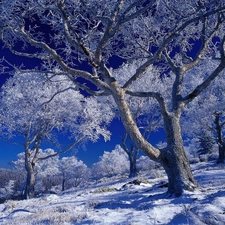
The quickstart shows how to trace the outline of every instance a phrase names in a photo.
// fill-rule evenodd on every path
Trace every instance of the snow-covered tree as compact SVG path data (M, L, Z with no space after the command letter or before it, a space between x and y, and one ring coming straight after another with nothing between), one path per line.
M44 184L43 186L43 178L51 176L58 175L59 173L58 166L58 162L59 158L55 151L52 149L44 149L46 150L39 149L39 158L43 158L50 155L55 155L57 156L46 158L48 159L42 160L38 160L33 168L34 170L35 184L34 191L37 193L47 191L47 186L46 188ZM17 155L17 159L13 161L12 162L13 170L19 172L25 179L26 172L25 163L25 154L26 153L22 152ZM26 189L27 183L24 179L23 182L25 186L23 189L24 192ZM33 152L30 157L31 159L35 157Z
M215 153L216 150L215 145L217 145L217 151L219 156L217 162L219 163L224 161L225 154L224 141L225 132L224 128L225 122L224 118L225 109L224 105L225 97L224 99L225 88L225 84L224 79L218 79L220 78L214 80L210 87L207 89L199 96L187 107L185 111L185 115L182 120L182 128L184 135L191 139L198 137L198 144L196 141L196 150L200 150L201 154L205 152Z
M15 180L9 180L7 184L4 186L0 188L0 197L1 199L5 199L7 200L9 199L14 195L15 191Z
M21 182L24 180L25 176L18 171L8 170L10 169L2 169L4 168L0 169L0 201L1 203L5 201L7 199L16 198L20 199L21 190L22 190Z
M127 133L126 132L122 140L122 146L123 150L127 153L129 160L129 165L130 163L129 169L130 167L129 173L129 177L136 177L138 173L137 167L137 163L136 162L139 154L139 150L135 145L130 138L128 139L128 137ZM128 140L127 142L127 138Z
M75 86L65 76L51 77L51 74L25 73L18 72L4 84L1 90L0 105L1 103L0 116L0 121L1 137L10 141L24 146L25 158L25 166L27 174L27 183L24 195L26 199L34 196L34 185L35 183L34 168L38 160L44 160L71 149L80 142L87 140L96 141L100 134L104 136L105 140L109 140L110 134L104 126L111 121L112 115L110 107L105 106L100 103L93 97L86 98L75 90ZM49 153L48 155L41 157L39 155L41 147L44 143L55 144L56 149L58 149L57 153ZM60 136L68 136L68 143L67 147L60 146Z
M208 154L212 153L213 145L214 144L213 139L210 135L209 137L208 135L203 133L199 138L199 149L197 151L198 154L201 155Z
M59 173L61 177L62 175L62 191L71 187L76 187L82 185L84 185L88 180L90 176L90 172L88 168L83 162L84 161L79 160L74 156L70 156L72 157L63 157L59 162Z
M137 160L137 165L138 171L142 172L143 171L148 171L153 168L153 161L150 160L149 157L145 156L140 156Z
M81 160L77 160L75 156L59 158L59 157L53 149L48 148L44 150L40 149L39 152L39 159L36 163L34 169L35 181L36 179L35 189L37 193L45 192L50 189L52 185L48 181L54 180L52 179L57 177L57 184L62 186L62 191L71 187L76 187L84 184L88 181L89 177L89 169ZM24 166L25 156L24 152L17 154L17 160L12 162L13 169L21 174L21 175L27 173ZM43 160L40 159L47 157L49 158ZM53 157L49 157L49 155L56 155Z
M2 0L0 7L0 24L1 39L6 46L16 55L40 59L43 63L41 70L50 71L55 64L62 70L58 74L65 73L77 86L93 95L110 95L116 104L126 131L138 148L142 150L151 159L161 163L167 174L169 182L168 194L182 195L183 190L193 190L199 186L194 178L184 149L180 126L180 118L184 108L200 94L225 68L224 33L224 20L225 2L221 0L197 1L189 0L183 1L155 0L101 1L97 0L81 1L60 0L56 1L46 0L19 0L14 1ZM127 95L144 98L154 98L160 106L165 128L167 146L162 149L156 148L145 139L141 133L126 99ZM165 79L164 83L168 90L166 97L149 84L153 81L157 84L162 81L163 76L171 79ZM121 72L110 68L114 59L120 59L124 61L124 65L120 68ZM213 58L217 62L209 68L209 72L205 73L205 69ZM197 75L195 79L190 79L190 73ZM184 92L183 86L190 86ZM198 75L205 74L201 80ZM167 84L172 78L172 85ZM200 74L194 72L199 68ZM155 67L160 67L157 73ZM124 78L124 83L119 81ZM84 79L90 81L84 83ZM7 67L3 65L3 70Z
M19 176L19 173L17 171L13 171L8 169L2 168L0 168L0 178L1 176L0 183L0 187L2 187L6 185L6 183L7 183L11 180L21 180L19 179L23 176Z
M110 151L112 152L106 151L104 151L104 154L98 159L100 159L98 163L93 164L92 171L93 176L97 178L98 179L102 177L109 177L126 174L129 170L129 162L128 157L126 153L121 147L120 145L116 145L114 150Z

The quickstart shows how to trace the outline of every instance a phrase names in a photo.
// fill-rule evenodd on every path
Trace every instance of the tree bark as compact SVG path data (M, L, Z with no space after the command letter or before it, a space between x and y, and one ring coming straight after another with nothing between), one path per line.
M37 160L38 151L35 151L35 154L32 160L31 157L31 153L29 147L28 135L30 130L30 124L28 124L28 130L26 138L25 149L25 167L27 174L27 176L25 188L23 198L26 199L34 198L35 196L35 190L34 192L35 186L35 175L34 170L35 164ZM35 147L36 145L38 143L35 143ZM39 149L38 147L37 149Z
M136 159L137 159L134 155L133 157L131 152L129 155L128 153L130 165L129 179L130 178L136 177L138 173L137 172Z
M139 152L139 149L137 147L130 143L130 147L131 148L127 147L126 141L128 137L127 133L125 131L125 134L122 140L122 146L123 150L127 153L129 160L129 164L130 168L129 173L129 178L136 177L138 175L136 163Z
M29 158L25 157L25 166L27 174L27 176L25 188L24 195L24 199L27 199L34 198L35 194L34 192L35 182L34 165L32 162L30 162Z
M220 146L219 144L219 156L218 157L217 164L222 163L224 163L225 155L225 146L224 145Z
M168 178L168 194L178 196L182 195L183 191L186 190L192 191L199 187L197 181L195 180L191 171L190 165L184 149L180 126L180 119L178 115L171 114L173 115L164 115L164 124L166 135L167 143L167 147L162 150L162 154L160 156L160 162L165 170L167 174Z

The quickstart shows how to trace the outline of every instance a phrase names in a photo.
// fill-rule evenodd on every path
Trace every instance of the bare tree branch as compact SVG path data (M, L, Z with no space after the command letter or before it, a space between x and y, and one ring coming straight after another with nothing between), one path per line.
M140 97L151 97L157 100L159 104L164 111L165 113L169 113L167 107L163 98L161 94L156 92L138 92L126 91L126 95L127 94L131 96Z
M201 84L196 87L194 91L182 99L182 101L185 105L187 104L200 94L203 90L205 90L218 75L224 70L225 66L225 45L224 47L225 41L225 35L222 41L220 52L221 56L221 61L220 63L214 71L209 75L207 79L202 82Z
M174 28L174 29L169 32L168 33L165 37L163 43L161 43L161 44L154 55L147 60L143 65L139 67L134 75L124 84L123 88L126 90L132 85L132 83L136 81L147 69L147 68L161 58L162 55L161 55L165 48L167 44L177 37L178 35L179 37L180 32L186 28L187 26L200 20L204 17L206 18L210 16L221 12L225 10L225 7L221 7L221 8L214 10L213 10L202 15L197 16L187 20L188 21L184 21L179 27L180 20L177 24Z

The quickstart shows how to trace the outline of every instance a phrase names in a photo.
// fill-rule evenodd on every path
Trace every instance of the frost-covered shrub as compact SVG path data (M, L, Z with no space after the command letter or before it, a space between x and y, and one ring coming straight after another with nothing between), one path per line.
M140 157L137 161L137 168L139 172L149 171L150 170L158 169L160 167L159 164L158 164L155 162L151 160L150 159L149 157L145 156L140 156Z
M70 157L64 157L60 160L59 161L59 168L60 176L62 180L62 190L69 189L67 188L82 186L86 184L90 177L90 171L88 167L82 162L84 161L79 160L74 156Z
M209 154L205 154L199 155L199 158L200 162L216 161L218 158L218 153L213 153Z
M104 151L104 153L101 157L100 155L100 161L94 164L92 168L92 177L98 180L99 179L103 177L110 177L119 175L123 175L129 172L129 162L128 157L126 153L121 147L120 145L116 145L115 149L113 150L111 151L113 152Z
M15 198L19 198L20 194L21 195L23 188L22 182L24 179L26 177L22 175L24 174L21 174L15 171L6 169L0 169L0 201L3 202L7 199Z
M151 169L152 167L153 162L148 158L150 157L145 156L141 156L137 161L137 167L138 171L147 171Z
M185 140L185 150L189 159L190 163L205 162L218 159L218 145L212 141L214 140L209 136L205 134L203 135L202 133L202 136L192 138Z
M148 175L152 178L158 178L162 177L162 173L161 170L158 170L162 167L159 164L151 160L150 159L149 157L145 156L141 156L137 161L137 167L139 174L148 172Z
M3 198L8 199L9 199L14 195L15 191L14 185L15 181L13 180L9 180L9 181L4 187L0 188L0 196L3 200Z

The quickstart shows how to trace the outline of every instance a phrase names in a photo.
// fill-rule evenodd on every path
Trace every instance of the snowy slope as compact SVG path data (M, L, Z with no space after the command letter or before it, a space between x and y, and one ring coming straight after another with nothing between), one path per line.
M144 181L138 185L131 181L134 179L126 179L116 180L98 184L94 184L81 190L72 190L66 191L58 195L52 194L40 196L34 199L21 201L9 201L0 205L0 224L3 225L29 225L44 225L89 224L101 224L105 225L110 224L130 225L175 224L182 224L201 225L206 224L225 225L225 165L215 165L212 163L200 163L193 166L194 175L201 185L202 189L194 192L185 192L180 198L165 198L166 187L162 184L166 184L166 177L162 176L156 179L138 178Z

